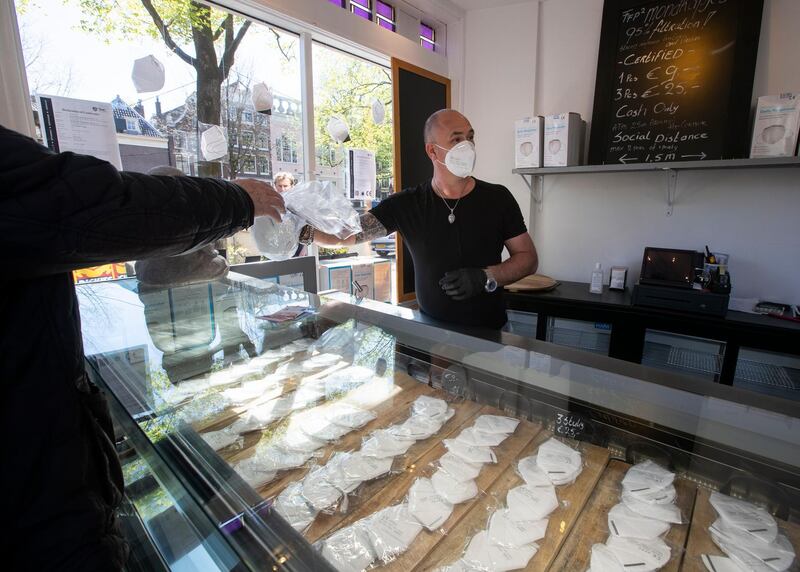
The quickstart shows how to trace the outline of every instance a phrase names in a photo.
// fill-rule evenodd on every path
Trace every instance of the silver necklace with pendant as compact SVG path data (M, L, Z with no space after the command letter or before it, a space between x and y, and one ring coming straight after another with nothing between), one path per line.
M450 213L447 218L449 223L452 224L455 222L456 218L454 214L454 211L457 207L462 197L458 198L455 205L451 209L446 199L432 186L434 191L443 201L445 205L448 209Z

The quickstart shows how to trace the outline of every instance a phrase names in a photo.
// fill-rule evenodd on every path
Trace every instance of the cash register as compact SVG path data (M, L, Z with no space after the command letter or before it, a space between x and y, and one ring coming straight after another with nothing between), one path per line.
M727 271L727 254L723 265L706 246L706 252L652 247L646 247L644 253L640 278L633 291L633 304L637 305L719 316L724 316L727 311L731 286L730 275Z

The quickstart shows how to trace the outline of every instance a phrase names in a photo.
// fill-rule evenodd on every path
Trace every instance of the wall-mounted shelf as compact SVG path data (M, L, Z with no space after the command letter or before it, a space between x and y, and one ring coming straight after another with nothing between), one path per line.
M677 162L653 163L638 163L595 165L587 165L568 167L525 168L513 169L512 172L521 176L533 194L534 201L541 211L543 199L543 176L550 175L591 174L606 173L643 172L659 172L664 173L666 178L667 216L671 216L673 207L677 182L677 175L679 171L699 170L712 170L800 167L800 157L779 157L771 158L685 161ZM538 185L534 185L534 179L538 181Z

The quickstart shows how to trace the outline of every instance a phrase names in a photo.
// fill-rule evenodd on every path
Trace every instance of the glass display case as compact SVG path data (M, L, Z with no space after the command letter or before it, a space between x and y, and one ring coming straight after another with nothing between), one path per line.
M233 273L218 282L165 289L148 289L131 279L78 286L88 373L108 393L126 480L125 516L140 524L145 548L136 552L142 569L263 570L588 570L695 570L714 569L797 570L794 552L800 548L800 406L795 402L729 387L701 384L688 377L501 332L447 329L415 311L339 294L319 296ZM731 514L756 515L766 532L745 531Z

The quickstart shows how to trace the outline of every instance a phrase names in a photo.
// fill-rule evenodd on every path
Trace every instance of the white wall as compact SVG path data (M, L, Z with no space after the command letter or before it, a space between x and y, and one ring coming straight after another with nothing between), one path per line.
M678 192L673 215L667 218L664 176L652 173L555 176L545 177L545 194L541 213L531 206L526 188L511 175L511 122L534 111L539 115L564 111L577 111L590 122L591 118L603 0L545 0L539 4L538 20L534 3L467 12L465 110L479 133L479 177L508 184L528 212L540 258L540 272L564 280L588 282L594 263L629 266L629 286L637 279L644 246L658 246L701 249L706 243L716 251L730 253L735 297L754 297L800 303L800 170L681 172L678 178ZM800 3L796 0L766 0L754 91L754 95L800 90L800 62L797 34L800 24Z
M519 202L530 230L530 192L521 178L510 173L514 166L513 128L515 120L533 114L534 81L538 3L534 0L510 6L467 11L465 27L465 56L462 111L471 122L476 132L477 163L475 177L507 186Z

